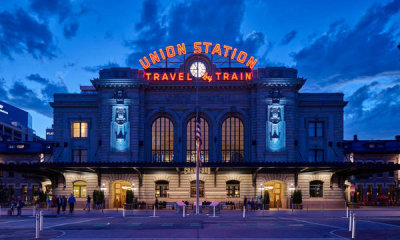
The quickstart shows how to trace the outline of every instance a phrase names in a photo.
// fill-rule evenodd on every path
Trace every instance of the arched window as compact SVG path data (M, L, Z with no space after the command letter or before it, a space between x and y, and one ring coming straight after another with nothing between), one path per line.
M244 159L244 129L243 122L239 118L235 117L230 117L225 119L222 125L222 135L221 139L222 143L222 162L242 162Z
M152 162L172 162L174 157L174 127L172 121L166 117L160 117L155 120L152 124Z
M191 187L190 196L191 198L195 198L196 196L196 181L194 180L195 181L191 181ZM204 181L199 180L199 197L204 197Z
M87 194L87 189L86 182L82 181L75 181L73 184L73 193L76 198L86 198Z
M315 180L310 182L310 197L323 197L323 182L318 180Z
M155 196L158 197L166 198L167 196L167 192L169 188L169 183L168 181L160 180L155 182Z
M186 156L187 162L195 162L196 158L196 120L197 119L193 118L187 123L186 134L186 142L187 144L186 149L187 147ZM209 127L207 122L204 118L200 118L200 126L202 143L200 147L200 157L203 163L204 162L208 162L209 156L208 148L209 146L209 140L208 142L209 136Z
M235 180L229 180L231 181L227 181L226 184L227 196L233 198L239 198L240 196L240 182Z

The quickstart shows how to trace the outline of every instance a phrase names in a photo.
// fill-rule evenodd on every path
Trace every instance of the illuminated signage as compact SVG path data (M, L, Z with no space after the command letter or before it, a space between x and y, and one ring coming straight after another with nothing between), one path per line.
M240 63L244 64L252 70L258 60L254 56L249 56L247 52L243 51L239 51L238 49L231 46L224 45L218 44L213 45L211 42L194 42L193 46L194 54L199 54L203 53L207 54L223 56L235 60ZM176 45L176 47L172 46L168 46L164 49L160 49L149 54L149 59L145 55L142 59L138 60L144 69L148 69L152 65L158 63L162 60L166 60L168 58L172 58L176 56L186 55L187 53L185 44L181 43Z
M3 109L4 107L4 106L0 104L0 112L6 114L8 114L8 112Z
M213 74L206 73L200 78L204 81L210 82L215 81L246 81L251 80L253 76L253 72L240 72L236 73L236 72L231 73L225 72L216 72ZM169 73L163 72L165 73L152 73L148 72L144 73L144 80L155 81L193 81L193 79L190 74L190 73L179 72Z

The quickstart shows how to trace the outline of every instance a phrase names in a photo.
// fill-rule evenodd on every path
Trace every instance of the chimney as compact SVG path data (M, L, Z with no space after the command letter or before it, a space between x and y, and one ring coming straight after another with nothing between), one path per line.
M396 135L395 138L396 141L400 141L400 135Z
M358 138L357 134L354 134L353 139L355 141L359 140L358 139Z

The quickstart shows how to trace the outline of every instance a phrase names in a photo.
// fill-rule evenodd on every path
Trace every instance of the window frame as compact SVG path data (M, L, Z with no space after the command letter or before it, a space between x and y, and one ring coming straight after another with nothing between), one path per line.
M160 116L153 120L151 124L151 162L174 162L174 155L175 127L174 123L170 117L164 116Z
M159 180L155 182L155 197L160 198L168 198L169 182L164 180ZM159 191L159 193L156 192Z
M194 180L190 182L190 198L196 198L196 180ZM201 180L199 180L199 198L205 197L205 182ZM194 192L193 190L194 188Z
M186 126L186 162L195 162L196 154L197 150L196 143L196 117L195 117L188 119ZM208 122L205 118L201 117L200 116L201 134L202 140L202 144L200 147L200 155L202 162L208 162L210 153L209 148L209 142L210 130Z
M308 154L310 154L308 156L308 161L311 162L325 162L325 150L323 149L312 148L314 149L309 149ZM322 160L319 161L318 158L318 153L319 153L323 154L320 156L322 156ZM310 156L313 156L312 160L310 160ZM310 155L311 154L312 152L312 155Z
M77 163L84 163L88 162L88 150L86 149L72 149L72 162ZM86 154L86 160L84 161L82 160L84 155L82 154L85 150ZM78 156L79 158L79 160L77 161L75 161L75 156ZM78 152L78 155L75 155L75 152Z
M309 182L309 192L310 198L323 198L324 196L324 188L323 186L324 182L319 180L314 180ZM319 190L316 190L312 189L312 187L320 186L320 190L319 188L320 194L316 195L311 193L317 193L315 192Z
M76 139L84 138L88 138L89 134L89 125L88 121L84 120L76 120L72 121L71 122L71 138ZM86 130L85 132L84 130L85 128L83 128L82 124L86 124ZM75 126L75 124L79 124L79 126L77 129ZM79 133L78 134L76 137L75 133ZM76 129L79 131L75 132Z
M240 181L234 180L230 180L226 182L226 186L227 196L229 198L240 198ZM238 194L236 194L236 191L238 191Z
M240 117L234 116L229 116L223 120L221 126L221 136L220 140L221 146L221 162L227 163L240 162L245 162L245 127L244 123Z
M308 137L317 138L323 138L325 135L325 122L320 120L310 120L312 121L308 121ZM321 135L318 134L318 124L321 124ZM312 132L312 135L309 134ZM309 127L312 126L311 128Z
M87 183L85 181L79 180L74 182L73 183L73 191L74 197L79 198L86 198L87 196ZM76 189L78 189L78 197L76 194ZM82 194L83 190L84 188L84 195ZM83 184L80 184L81 183Z

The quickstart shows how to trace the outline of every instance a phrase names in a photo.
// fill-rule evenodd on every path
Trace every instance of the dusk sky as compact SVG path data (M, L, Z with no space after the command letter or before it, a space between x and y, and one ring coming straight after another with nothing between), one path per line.
M190 45L196 41L207 41L239 47L260 59L255 67L275 66L297 67L300 76L308 79L301 92L343 92L348 103L345 109L345 139L351 139L354 133L362 139L394 139L394 135L400 135L400 50L398 46L400 42L400 1L345 0L327 1L310 0L302 1L217 0L173 1L133 1L27 0L23 1L2 1L0 8L0 99L29 111L33 118L33 127L40 136L44 137L46 128L52 126L52 110L49 104L54 93L78 93L80 85L90 85L90 80L98 76L98 69L117 66L139 68L138 60L150 52L166 46L184 42Z

